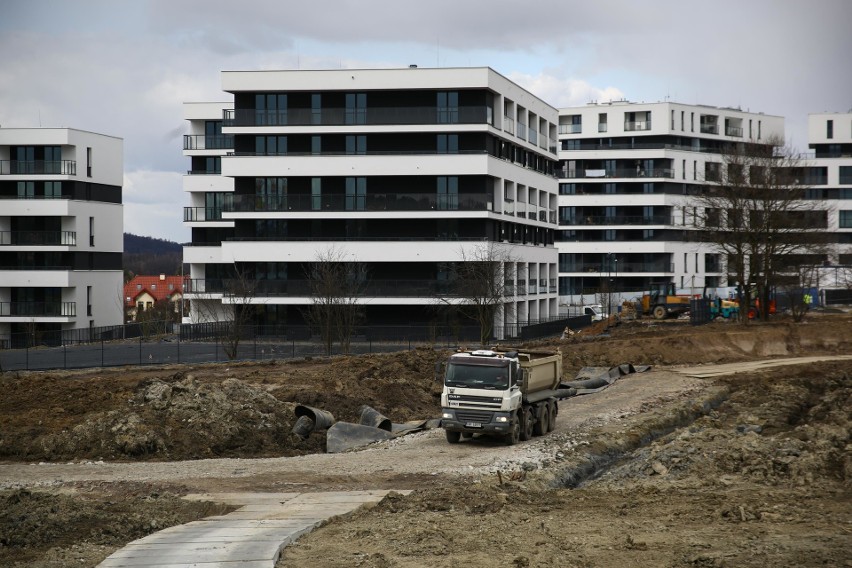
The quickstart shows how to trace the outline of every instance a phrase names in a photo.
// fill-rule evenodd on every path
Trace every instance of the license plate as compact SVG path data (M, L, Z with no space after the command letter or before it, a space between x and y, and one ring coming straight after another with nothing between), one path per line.
M464 425L469 428L482 428L482 423L478 422L468 422Z

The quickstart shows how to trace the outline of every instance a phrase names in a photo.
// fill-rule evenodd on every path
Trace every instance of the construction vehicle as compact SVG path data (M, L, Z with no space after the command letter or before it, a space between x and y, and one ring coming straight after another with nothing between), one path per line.
M675 317L689 311L691 297L687 295L677 295L674 283L668 282L659 282L657 283L651 283L648 294L643 294L641 303L643 314L652 316L656 319L661 320L670 317Z
M477 434L501 438L510 445L553 430L558 412L558 400L573 395L571 389L558 389L562 376L562 351L502 351L490 350L458 351L436 369L443 371L443 388L441 397L442 415L441 424L445 431L448 442L453 444Z
M710 312L712 318L722 317L728 319L736 317L739 311L739 304L737 301L719 298L713 299L710 304Z

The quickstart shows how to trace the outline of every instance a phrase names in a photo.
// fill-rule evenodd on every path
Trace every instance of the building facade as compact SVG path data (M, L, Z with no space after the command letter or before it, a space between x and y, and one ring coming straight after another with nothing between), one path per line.
M701 220L694 197L707 184L720 180L723 148L742 143L760 143L784 133L784 118L734 109L666 102L646 103L615 101L559 110L559 228L556 239L559 252L559 293L562 306L579 302L592 303L595 295L615 293L629 298L649 289L651 282L673 282L681 290L701 293L703 289L727 285L725 259L710 245L690 236Z
M193 322L233 318L235 311L251 304L254 324L269 325L304 323L304 308L313 302L309 277L313 265L330 256L341 262L360 264L365 279L358 297L367 324L384 325L436 322L444 305L466 301L450 283L459 264L492 259L501 264L501 299L494 324L541 321L557 316L557 253L554 243L557 215L556 146L558 111L489 68L455 69L412 69L222 72L223 90L233 96L233 103L186 105L190 134L185 138L184 153L194 164L183 185L191 201L183 219L192 229L192 243L183 250L192 272L187 290ZM229 280L248 278L258 284L250 298L229 293Z
M123 324L122 271L123 233L122 193L123 173L123 142L119 138L67 128L0 128L0 341L8 341L28 335L34 340L59 341L64 330Z
M817 175L811 176L820 182L809 190L812 198L824 201L828 212L828 231L833 234L833 250L820 274L818 287L826 289L822 300L828 303L852 303L852 222L852 112L842 113L813 113L808 116L808 135L809 147L813 155L808 158Z

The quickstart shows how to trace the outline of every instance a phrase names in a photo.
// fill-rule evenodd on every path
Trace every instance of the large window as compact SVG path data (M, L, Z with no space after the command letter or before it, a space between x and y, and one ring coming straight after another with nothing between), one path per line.
M316 211L322 209L322 201L321 178L315 178L317 177L311 179L311 206L312 210Z
M366 193L367 179L364 177L347 177L345 191L346 191L345 206L346 210L356 210L361 211L365 210L366 200Z
M839 228L852 228L852 210L840 210L839 213Z
M345 102L346 106L345 113L345 124L366 124L366 104L367 97L366 93L347 93L345 96Z
M260 126L267 125L271 126L288 124L288 102L287 95L278 93L266 94L255 94L255 123Z
M287 155L287 136L255 136L255 151L256 155Z
M439 210L458 210L458 177L454 176L439 176L437 179L437 205Z
M839 184L852 184L852 166L839 166Z
M322 123L322 109L321 94L317 93L311 94L311 124L317 125Z
M366 135L347 135L345 140L346 148L346 154L353 155L362 155L366 154L367 148Z
M459 150L458 141L458 134L437 134L437 153L442 154L457 154Z
M281 211L287 209L287 202L288 178L279 178L271 177L269 178L255 178L255 210L264 211Z
M442 123L455 124L459 122L458 96L458 92L437 92L437 122Z

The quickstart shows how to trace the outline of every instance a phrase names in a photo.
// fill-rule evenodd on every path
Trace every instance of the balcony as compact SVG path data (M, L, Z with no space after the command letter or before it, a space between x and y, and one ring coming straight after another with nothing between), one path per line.
M223 126L228 127L283 126L310 126L323 125L330 126L353 125L438 124L487 124L487 108L483 106L439 107L435 106L415 107L373 107L354 110L340 107L334 108L324 108L318 113L309 108L295 108L271 111L248 109L227 109L223 111Z
M619 215L615 216L595 216L571 217L560 220L560 225L568 226L573 225L581 226L585 225L589 226L612 225L672 225L672 217L669 215L643 216L632 216Z
M184 222L222 221L222 208L218 207L184 207Z
M625 121L624 126L624 131L646 131L651 130L651 120L645 121Z
M525 123L517 122L516 136L521 139L526 140L527 133L528 129L527 125Z
M562 135L563 134L576 134L582 132L582 124L560 124L558 127L558 134Z
M503 130L508 133L514 135L515 131L515 123L514 119L508 116L503 116Z
M719 134L719 129L717 124L700 124L700 132L706 134Z
M428 280L366 279L356 293L355 297L416 297L420 298L451 297L459 295L464 286L450 280ZM290 297L297 298L310 297L312 293L311 284L309 280L254 280L255 287L252 291L252 297ZM231 295L230 290L237 290L244 286L238 280L210 278L212 279L188 279L185 288L187 294L216 294ZM512 295L514 291L505 290L505 295Z
M563 169L558 172L560 177L569 179L582 178L663 178L674 179L674 170L666 168L656 168L652 170L638 169L633 168L623 169L614 170L594 169L572 170Z
M76 231L0 231L0 246L76 246Z
M601 133L606 133L608 130L608 123L604 122L600 123L598 123L598 132Z
M76 161L68 160L31 160L27 161L13 160L0 160L0 175L76 175Z
M0 317L76 317L76 302L0 302Z
M726 136L737 137L743 137L743 129L740 127L726 126L725 130Z
M532 128L530 127L528 130L528 140L531 144L536 145L538 144L538 132Z
M617 270L610 270L599 262L569 262L560 264L559 271L563 273L579 273L612 274L654 273L661 274L674 272L674 267L673 263L658 262L649 263L633 262L618 262Z
M232 204L225 205L219 213L221 220L221 211L230 212L315 212L377 211L493 211L492 193L457 194L419 193L389 193L369 193L365 195L298 195L274 196L234 195ZM207 211L187 212L187 210L204 210L209 208L195 208L189 207L184 209L184 220L212 220L206 216ZM186 219L188 215L205 215L204 219Z
M211 136L205 135L184 135L184 141L183 150L209 150L230 149L234 149L234 142L233 135L215 135Z

